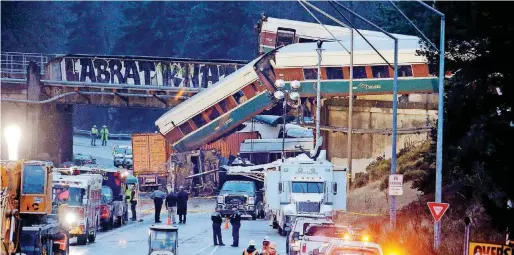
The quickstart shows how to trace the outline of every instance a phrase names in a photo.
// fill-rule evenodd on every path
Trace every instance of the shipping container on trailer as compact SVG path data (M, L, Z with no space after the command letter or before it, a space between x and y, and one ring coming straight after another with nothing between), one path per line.
M161 184L164 188L167 184L167 178L168 172L166 166L166 164L172 152L171 147L161 135L156 133L141 133L141 134L132 134L133 162L133 173L138 178L141 191L149 191L157 189Z

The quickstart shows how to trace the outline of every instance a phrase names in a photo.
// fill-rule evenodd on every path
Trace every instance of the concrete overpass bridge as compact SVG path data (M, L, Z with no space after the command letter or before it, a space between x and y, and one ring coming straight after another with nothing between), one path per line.
M1 53L1 74L0 78L1 100L1 129L10 124L16 124L22 128L23 135L20 147L20 156L24 158L37 159L48 159L58 163L72 158L72 120L73 106L77 104L88 104L121 107L170 108L222 79L244 65L246 61L224 60L203 60L170 58L123 56L69 55L46 56L39 54L13 53ZM382 101L389 95L367 95L363 99ZM1 153L0 158L6 158L5 142L2 135L0 149Z

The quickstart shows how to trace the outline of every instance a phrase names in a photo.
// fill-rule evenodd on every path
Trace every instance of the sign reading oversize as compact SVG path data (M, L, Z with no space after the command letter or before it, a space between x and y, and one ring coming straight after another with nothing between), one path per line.
M514 255L513 252L513 248L505 245L483 243L480 243L470 242L469 246L468 255Z
M50 75L49 79L54 80L93 83L118 84L162 86L179 87L190 87L207 88L235 71L244 65L244 61L211 61L140 57L91 56L83 55L67 55L67 56L56 58L49 63Z

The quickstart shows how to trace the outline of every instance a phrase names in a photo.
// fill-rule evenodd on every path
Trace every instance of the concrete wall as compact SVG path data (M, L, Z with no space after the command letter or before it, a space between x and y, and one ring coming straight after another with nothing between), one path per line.
M352 172L353 174L365 171L366 166L379 156L385 155L386 158L390 158L392 153L391 148L392 141L391 135L377 134L354 134L352 136ZM384 101L355 100L353 110L353 128L358 129L392 129L392 102ZM437 102L411 102L399 103L398 116L398 128L419 127L429 125L435 125L437 118ZM333 132L323 131L324 141L325 146L329 160L339 168L343 168L347 167L347 134L342 132ZM323 107L322 117L322 125L341 127L348 127L348 99L331 99L326 101ZM429 138L429 133L417 133L412 134L404 134L398 135L397 146L397 152L403 148L415 143L425 140Z

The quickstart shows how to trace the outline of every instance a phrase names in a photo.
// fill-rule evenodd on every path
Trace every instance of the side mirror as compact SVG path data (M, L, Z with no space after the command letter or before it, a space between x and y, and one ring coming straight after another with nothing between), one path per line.
M333 185L332 189L333 187L333 193L336 194L337 194L337 182L334 182Z
M299 232L293 232L293 238L295 241L300 239L300 235Z
M281 182L279 182L279 186L278 189L279 193L281 193L283 189L283 186Z
M313 255L319 255L320 254L319 249L314 249L312 252Z
M83 205L87 205L88 203L88 199L83 199Z

